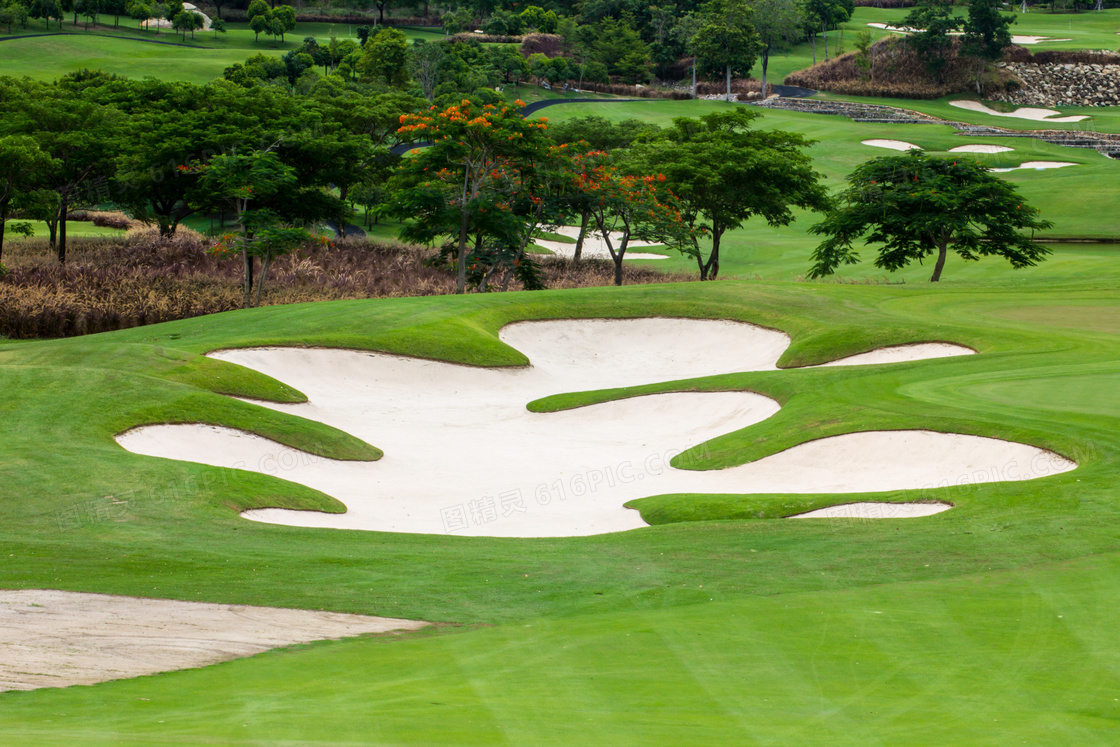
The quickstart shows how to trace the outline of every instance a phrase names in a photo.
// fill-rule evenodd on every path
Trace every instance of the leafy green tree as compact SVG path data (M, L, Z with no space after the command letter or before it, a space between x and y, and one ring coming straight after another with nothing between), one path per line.
M57 168L58 164L42 151L34 139L25 135L0 137L0 260L2 256L5 228L12 202L23 194L31 192L52 169Z
M255 37L254 41L259 43L259 36L262 32L267 35L271 35L272 27L272 20L271 13L258 13L249 20L250 29L254 31Z
M726 78L726 93L730 99L732 73L736 72L742 75L748 75L762 46L753 25L751 9L744 0L712 0L703 6L700 27L691 41L692 50L701 60L724 69Z
M32 0L29 9L29 15L31 18L40 19L44 21L46 27L49 29L51 19L57 20L61 31L63 16L63 10L61 5L58 0Z
M279 30L279 34L273 34L279 36L282 43L286 33L292 31L296 28L296 12L291 6L285 5L281 5L272 11L273 20L275 24L275 30Z
M529 5L520 14L521 20L524 26L545 33L551 34L556 32L559 20L555 11L551 10L547 10L535 5Z
M114 27L119 27L120 16L128 14L128 4L127 0L102 0L102 12L113 15L114 17Z
M138 28L140 28L152 18L152 11L149 5L140 2L136 2L129 6L129 16L138 22Z
M911 47L925 64L927 73L940 82L952 43L950 34L960 28L960 21L953 15L952 0L922 0L922 4L910 12L904 20L904 24L913 30L907 40L907 45Z
M796 0L753 0L751 6L753 11L752 22L759 37L761 47L760 52L762 71L762 95L764 99L768 93L767 82L768 65L771 52L787 49L799 36L805 22L805 15L802 5Z
M507 104L478 106L465 99L461 103L436 112L428 111L403 117L397 136L410 139L430 139L434 144L403 162L393 202L396 213L416 219L400 234L406 239L429 244L444 235L454 239L457 268L457 293L465 293L471 235L478 237L478 244L487 233L507 244L513 241L519 220L509 205L509 195L503 189L507 183L499 167L539 161L551 145L542 122L525 120L516 109Z
M591 45L593 59L605 65L610 74L623 74L623 60L629 59L626 69L627 73L632 73L635 59L633 54L643 58L648 62L650 53L649 45L642 40L640 33L625 22L612 18L606 18L598 24L598 31Z
M828 31L838 27L843 23L850 19L854 9L854 0L805 0L805 10L808 15L816 19L819 24L817 28L821 29L824 42L824 55L826 62L829 58L828 49ZM816 57L814 44L814 63Z
M363 49L359 64L359 70L367 77L374 81L381 82L388 86L400 88L408 83L408 40L404 32L394 28L382 27L377 33L370 37Z
M76 14L80 15L86 19L86 28L88 29L91 23L96 24L100 10L100 4L101 0L75 0L74 9Z
M216 257L225 258L241 255L245 261L260 260L260 273L255 285L255 292L246 296L245 307L259 305L270 267L277 258L288 255L310 241L317 239L307 229L283 222L276 214L269 210L251 210L240 214L241 232L223 235L210 250Z
M256 233L278 220L272 212L262 213L256 207L257 203L295 184L297 176L294 168L283 163L273 149L244 153L216 155L207 165L196 166L194 170L201 175L201 187L216 199L228 201L236 212L241 231L228 245L225 253L232 251L229 247L236 246L236 251L241 255L244 268L244 306L248 309L253 303L254 280L256 259L261 255L255 242Z
M429 100L433 99L435 87L441 82L441 73L446 55L443 43L432 43L419 40L408 50L408 68L412 78L419 84L424 95Z
M189 30L193 34L196 24L197 15L193 12L189 10L181 10L172 20L172 28L181 32L183 41L186 41L186 34Z
M931 283L940 280L950 246L964 260L976 260L982 256L1002 256L1016 268L1032 266L1043 260L1051 251L1019 232L1026 229L1041 230L1053 226L1023 200L1015 186L993 175L976 160L935 158L914 149L905 155L876 158L862 164L848 178L849 186L839 197L839 205L809 231L828 237L813 251L810 277L817 278L832 274L840 264L857 264L859 256L852 243L859 241L881 244L874 265L891 272L935 254L936 258Z
M755 216L763 217L771 226L789 225L794 219L792 208L826 210L830 202L820 174L812 170L812 159L803 152L812 142L798 135L777 130L751 130L752 122L761 115L738 107L731 110L714 112L696 119L680 118L656 140L635 145L631 157L631 167L646 173L658 172L666 177L665 185L675 194L684 219L693 229L693 237L711 237L711 247L706 259L697 242L685 248L698 262L701 280L715 279L719 273L721 241L727 231L740 228L744 222Z
M220 18L216 18L211 20L211 30L214 34L215 41L217 39L219 34L227 34L227 28L224 20Z
M685 251L695 244L689 225L684 221L672 192L666 188L664 175L626 173L611 155L600 151L594 151L576 158L577 171L575 188L585 193L595 227L602 237L614 264L614 285L622 286L624 258L631 241L638 240L662 244ZM630 163L627 170L633 169L634 164Z
M1014 15L1004 15L999 12L1000 5L993 0L970 0L968 18L964 26L964 35L962 41L962 54L976 59L974 79L978 95L983 95L982 81L985 69L992 63L1002 58L1004 49L1012 44L1010 25L1018 21Z

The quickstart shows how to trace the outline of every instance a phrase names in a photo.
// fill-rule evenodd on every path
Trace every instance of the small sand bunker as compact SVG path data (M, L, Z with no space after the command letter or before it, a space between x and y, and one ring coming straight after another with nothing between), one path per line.
M1007 117L1054 123L1067 123L1078 122L1089 118L1088 116L1078 115L1061 117L1059 111L1051 109L1032 108L1026 107L1017 109L1013 112L1009 113L998 112L977 101L960 100L950 102L951 106L971 111L987 114L998 117Z
M591 259L611 259L610 253L601 233L589 230L583 243L582 256ZM538 238L534 242L559 256L571 259L575 256L575 244ZM631 240L628 245L624 260L665 260L668 256L647 252L633 252L632 247L649 247L658 245L647 242ZM578 240L579 227L561 226L554 232ZM619 248L622 237L621 233L611 232L612 245L615 250Z
M974 153L993 154L1013 151L1014 149L1006 146L983 144L971 144L952 148L947 152L958 153Z
M859 502L832 506L788 517L792 519L826 518L873 519L915 518L933 515L949 510L952 506L946 503L897 503L875 502Z
M862 144L874 147L890 149L899 151L918 150L922 150L922 147L903 141L884 139L871 139L862 141Z
M296 451L255 435L200 424L143 427L118 436L118 443L134 453L269 474L325 492L348 506L345 514L269 509L244 512L248 519L296 526L482 536L540 537L589 535L645 527L638 513L623 506L633 499L668 493L768 493L871 492L1040 477L1075 465L1031 446L969 436L913 431L858 433L812 441L747 465L723 470L691 471L672 468L671 459L684 450L767 419L780 409L774 400L749 392L685 392L640 396L554 413L529 413L525 404L550 394L631 386L742 371L773 370L790 339L782 333L736 322L673 319L571 320L512 324L501 330L501 340L528 355L530 367L486 369L380 354L318 349L255 349L219 352L212 356L265 373L306 393L308 404L265 406L335 426L385 450L378 462L336 462ZM935 343L864 354L863 362L911 360L948 351Z
M862 365L897 363L975 354L974 350L962 346L945 343L921 343L917 344L886 347L828 362L814 367L828 367Z
M1044 36L1024 35L1011 35L1012 44L1019 45L1033 45L1042 43L1059 42L1064 42L1073 41L1073 39L1065 38L1053 38Z
M1003 168L993 168L988 170L993 172L1004 173L1019 170L1044 170L1062 168L1079 164L1068 162L1032 161L1024 163L1017 167Z
M250 655L281 646L374 633L413 630L426 626L425 622L327 612L176 601L47 590L0 591L0 691L89 684L174 670L204 666Z

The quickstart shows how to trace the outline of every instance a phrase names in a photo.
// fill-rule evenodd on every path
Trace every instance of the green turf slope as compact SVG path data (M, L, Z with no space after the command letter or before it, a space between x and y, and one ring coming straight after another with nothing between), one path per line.
M0 587L50 588L393 615L453 624L418 636L321 644L199 670L66 690L0 694L0 732L9 744L128 742L464 744L611 743L1005 743L1105 742L1115 733L1120 679L1111 620L1120 591L1115 557L1120 473L1120 341L1113 326L1119 270L1010 285L995 281L936 286L729 282L333 303L264 308L66 341L0 344ZM969 344L979 355L916 364L742 374L677 383L660 389L750 389L775 397L784 407L776 417L681 456L681 464L702 469L737 463L830 433L881 427L914 427L1006 437L1053 449L1080 462L1076 471L1029 482L951 487L886 496L947 500L957 507L934 517L902 521L797 521L762 518L715 496L661 498L659 526L598 537L520 540L302 529L241 521L236 510L252 505L339 508L331 499L281 479L137 456L118 448L111 435L142 423L196 421L234 426L332 457L376 459L377 449L324 426L224 396L299 402L300 394L253 372L199 356L217 348L285 344L366 348L482 365L519 365L525 358L496 339L501 325L521 319L652 315L741 319L784 330L794 338L782 366L812 363L888 344L929 339Z

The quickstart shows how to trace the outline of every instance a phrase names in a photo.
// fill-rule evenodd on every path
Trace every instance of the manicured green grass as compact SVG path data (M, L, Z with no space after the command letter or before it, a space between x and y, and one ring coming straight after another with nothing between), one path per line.
M767 742L968 741L1002 743L1021 736L1099 742L1112 728L1111 694L1120 684L1108 613L1120 591L1115 559L1116 481L1120 476L1120 402L1100 400L1100 392L1120 391L1119 339L1100 331L1041 325L1010 310L1058 304L1060 319L1115 302L1115 269L1082 279L1038 276L1022 287L981 280L936 286L729 282L270 307L67 341L0 345L0 382L8 394L0 408L0 532L5 585L354 611L499 627L451 629L401 640L366 639L277 653L213 668L86 688L0 695L0 728L11 743L302 740L410 743ZM336 457L361 451L330 428L212 393L290 400L300 395L250 371L197 356L219 347L286 344L369 348L480 365L519 365L526 361L494 336L503 324L517 319L638 315L736 318L786 330L794 341L782 365L810 363L887 344L935 338L970 345L981 355L897 366L748 373L683 382L649 389L749 389L777 398L784 410L769 421L715 440L677 460L682 466L719 467L832 433L883 427L913 427L1005 437L1054 449L1082 464L1073 472L1040 480L893 493L887 497L949 500L955 509L928 519L890 522L714 520L689 508L710 499L680 496L660 507L676 513L673 523L621 534L569 539L507 540L299 529L240 521L235 510L251 505L327 506L324 496L273 478L131 455L113 444L111 434L140 423L198 421L232 425ZM129 502L109 515L96 509L110 495Z
M228 34L215 36L212 32L197 32L193 40L188 36L185 47L181 36L168 30L137 30L132 23L118 27L99 28L86 32L80 24L76 29L68 21L63 24L64 36L37 37L0 42L0 75L26 76L47 81L79 69L95 69L136 78L148 76L203 84L221 76L225 68L258 53L278 57L300 46L304 37L313 36L325 43L333 35L340 39L357 39L352 25L332 23L302 23L282 41L264 35L257 41L246 23L230 23ZM412 39L442 38L442 34L410 28L403 31ZM26 34L45 33L33 23Z

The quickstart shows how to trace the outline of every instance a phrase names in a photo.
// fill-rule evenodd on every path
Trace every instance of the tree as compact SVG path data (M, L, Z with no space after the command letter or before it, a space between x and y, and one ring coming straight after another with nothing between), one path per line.
M609 153L594 151L576 158L577 168L576 187L587 195L592 219L608 250L614 264L614 283L620 287L623 283L623 264L631 240L649 241L684 250L696 242L677 207L675 197L665 186L666 176L658 174L635 175L626 173L615 164Z
M274 34L279 36L282 43L286 33L292 31L296 28L296 11L290 6L286 5L282 5L272 10L272 16L275 26L274 30L280 33Z
M261 265L259 277L256 283L255 294L246 296L245 304L246 308L260 303L268 272L273 261L298 249L306 243L317 238L306 229L285 223L274 213L268 210L245 211L240 218L242 232L225 234L211 248L211 253L220 258L229 258L241 255L249 261L259 258Z
M430 101L433 97L435 88L440 82L440 71L446 55L442 43L432 43L419 40L408 50L408 67L412 77L420 86L426 99Z
M208 164L194 166L193 170L201 176L201 186L217 199L229 201L236 212L241 230L235 241L228 242L227 247L236 244L237 252L241 254L244 268L244 307L249 308L253 302L255 259L261 255L255 242L257 232L278 222L275 213L253 210L257 201L267 198L294 184L297 178L295 170L281 161L274 150L270 148L262 151L217 155Z
M30 192L47 173L59 165L42 151L34 139L25 135L0 137L0 260L2 256L5 228L12 202L23 193Z
M960 21L953 15L952 0L922 0L923 4L913 10L905 17L904 22L912 31L906 42L925 64L927 73L940 82L944 68L947 62L947 55L952 46L950 33L959 29Z
M91 23L96 24L100 10L100 0L75 0L74 9L76 14L79 14L87 20L86 26L87 31Z
M760 50L760 41L752 23L752 10L743 0L712 0L703 6L700 27L691 41L692 50L700 59L710 64L723 67L726 75L727 97L731 98L731 80L733 68L742 75L748 75Z
M962 42L962 54L976 59L975 82L977 93L982 95L982 74L989 64L1002 58L1004 49L1011 44L1010 25L1017 21L1014 15L1004 15L999 12L999 5L993 0L970 0L968 19L964 26L964 34Z
M58 0L32 0L29 10L29 17L37 19L42 19L49 30L51 20L54 19L58 21L59 29L61 29L63 17L63 10Z
M1051 222L1040 218L1039 211L1025 203L1015 186L995 176L976 160L935 158L913 149L906 155L875 158L862 164L847 178L850 185L839 197L840 205L809 231L828 237L813 251L810 277L817 278L832 274L840 264L856 264L860 259L852 244L866 235L866 243L882 243L875 266L892 271L937 254L931 283L940 280L950 245L966 261L994 255L1006 258L1015 268L1034 266L1051 252L1020 233L1024 229L1039 230L1051 227Z
M181 32L183 41L186 41L186 33L195 29L196 14L189 10L182 10L177 13L172 20L172 28Z
M217 40L218 34L227 34L227 29L224 20L220 18L216 18L211 20L211 29L214 33L215 40Z
M259 42L259 37L260 33L270 34L272 30L272 24L271 13L259 13L250 19L249 23L250 29L254 31L255 37L255 42Z
M408 39L404 32L394 28L381 27L367 42L363 49L359 69L368 77L376 81L383 81L386 85L399 88L406 86L408 79Z
M142 27L148 20L152 18L152 9L147 5L140 2L136 2L129 7L129 16L138 22L138 28Z
M431 139L433 145L405 161L399 176L399 185L394 198L395 211L403 217L419 218L402 232L402 238L428 243L440 236L452 236L456 243L457 293L465 293L470 236L488 232L509 237L514 231L511 227L516 220L508 204L509 196L500 190L504 182L499 166L537 160L550 145L543 122L529 122L514 108L506 104L478 106L463 98L461 103L441 110L401 116L398 138Z
M701 280L715 279L719 271L721 240L726 231L736 229L752 217L761 216L772 226L788 225L795 219L791 209L824 210L831 206L826 190L820 181L822 175L812 170L812 160L802 151L812 143L799 135L773 130L751 130L751 123L760 116L757 112L738 109L714 112L696 119L680 118L656 140L635 145L631 157L636 169L648 173L656 170L666 177L665 186L672 190L685 221L694 229L694 236L710 236L712 244L706 259L697 242L690 248L699 266Z
M816 19L822 32L824 40L824 52L825 60L829 60L828 51L828 29L838 28L840 24L850 19L854 9L854 0L805 0L805 12L810 16ZM815 61L815 42L813 50Z
M767 74L770 51L785 49L797 38L805 22L805 14L798 0L754 0L751 6L753 10L752 22L759 37L761 48L760 54L762 67L762 97L767 98Z
M119 20L122 15L127 15L127 0L102 0L101 11L114 16L114 27L119 27Z

